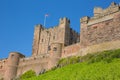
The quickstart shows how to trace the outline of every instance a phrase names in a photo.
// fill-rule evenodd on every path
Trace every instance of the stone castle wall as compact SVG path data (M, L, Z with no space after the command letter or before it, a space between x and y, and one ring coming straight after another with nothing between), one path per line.
M104 12L97 15L91 18L87 17L82 18L81 21L81 29L80 42L81 40L80 45L84 47L97 44L110 41L120 40L120 22L119 24L120 20L120 8L119 6L115 4L111 4L111 6L107 9L103 10Z
M78 54L78 52L80 49L80 43L76 43L76 44L71 45L63 48L62 52L62 56L61 57L63 58L71 56L76 56L74 55Z
M33 50L33 55L45 54L49 52L49 48L51 48L51 44L54 43L61 43L65 45L66 46L73 44L77 42L79 42L79 34L70 28L70 20L66 18L61 18L58 26L57 26L53 28L48 28L50 29L43 28L43 26L41 25L37 25L37 27L35 27L34 37Z
M0 60L0 79L4 76L6 69L7 59L4 59Z
M61 18L59 23L56 27L47 29L45 28L41 25L37 25L35 28L32 55L31 57L25 58L24 55L21 54L17 52L10 53L8 59L6 59L0 60L0 78L4 76L5 78L5 80L9 80L15 78L15 76L19 76L25 72L32 69L33 70L35 71L37 75L41 73L46 70L48 70L55 66L56 66L57 62L62 58L65 58L71 56L83 56L89 53L99 52L100 51L116 49L120 48L120 6L114 3L112 3L107 9L103 9L99 7L94 8L94 16L90 18L91 17L84 17L80 19L81 24L80 35L76 32L70 28L70 20L66 18Z
M78 49L78 53L77 56L83 56L90 53L90 54L93 53L99 52L103 51L110 50L120 49L120 40L117 40L115 41L104 42L102 43L93 45L83 48L82 47L79 51Z
M19 76L29 70L31 70L35 71L37 75L41 73L42 71L46 71L47 70L49 66L48 67L49 60L49 56L44 55L42 56L37 56L26 58L24 58L20 59L17 71L17 76Z

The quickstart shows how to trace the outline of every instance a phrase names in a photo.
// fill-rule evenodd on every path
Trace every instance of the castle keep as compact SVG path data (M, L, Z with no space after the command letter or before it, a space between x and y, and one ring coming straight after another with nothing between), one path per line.
M113 2L108 8L104 9L97 7L94 8L94 16L92 17L87 17L87 16L80 19L80 24L81 22L80 29L80 34L73 30L70 26L70 20L67 18L61 18L58 25L52 28L46 29L44 26L40 25L36 25L34 33L33 48L31 57L26 57L20 53L16 52L11 52L8 58L0 60L0 79L4 78L4 80L9 80L14 79L14 78L19 76L25 72L29 70L34 70L36 73L38 75L43 72L50 69L55 66L60 59L63 58L71 56L83 56L89 53L97 52L107 50L116 49L120 48L120 5L117 4Z

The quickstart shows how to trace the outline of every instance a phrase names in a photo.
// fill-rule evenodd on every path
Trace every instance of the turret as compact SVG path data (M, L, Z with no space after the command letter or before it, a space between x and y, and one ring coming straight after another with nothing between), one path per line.
M40 40L41 31L44 30L43 26L40 24L35 26L34 35L33 45L32 56L38 55L39 44Z
M25 56L17 52L11 52L8 58L8 62L6 66L6 70L4 78L4 80L11 80L15 78L17 73L17 69L19 61L19 59L25 57Z
M51 55L50 59L51 57L50 61L51 60L49 64L49 69L55 66L56 66L57 62L60 60L62 52L63 44L61 43L52 43L50 49L50 57Z
M70 25L70 20L68 18L64 17L65 18L60 18L59 25L61 27L69 27Z
M86 46L87 42L87 38L86 40L87 35L87 31L88 23L90 19L90 18L86 16L86 17L81 18L80 21L81 25L80 28L80 43L81 47L82 47Z
M51 46L52 53L53 57L60 58L61 56L62 49L63 45L62 43L52 43Z
M86 16L80 19L81 27L82 28L86 26L90 18L91 17Z
M63 32L61 34L62 38L63 36L63 41L65 46L69 45L70 41L69 43L70 35L70 20L68 18L64 17L65 18L60 18L59 25L59 29L60 27Z

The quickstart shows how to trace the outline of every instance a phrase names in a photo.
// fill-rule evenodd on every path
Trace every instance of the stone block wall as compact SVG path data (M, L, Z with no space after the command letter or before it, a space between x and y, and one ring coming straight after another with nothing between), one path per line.
M87 17L82 18L81 21L81 30L80 41L80 45L83 47L85 47L101 43L106 42L118 40L120 40L120 22L119 24L120 20L120 10L119 6L114 4L115 5L111 4L111 6L107 9L103 10L107 12L106 13L102 13L98 15L91 18Z
M115 41L104 42L102 43L93 45L85 47L86 48L82 48L79 50L77 55L82 56L86 55L86 54L99 52L103 51L110 50L120 49L120 40L117 40Z
M77 54L78 54L79 49L80 51L80 44L78 43L71 45L63 48L62 52L62 56L61 57L63 58L76 55Z
M120 48L120 5L118 5L114 3L112 3L107 9L103 9L98 7L96 8L94 8L94 16L90 18L91 17L85 17L81 18L81 31L80 35L76 32L70 28L70 20L66 18L61 18L59 23L56 27L47 29L45 28L41 25L37 25L35 28L33 45L33 49L32 56L27 58L25 58L25 56L17 52L12 52L8 58L9 59L6 59L0 60L0 80L3 76L5 79L5 80L9 80L14 78L17 76L19 76L29 70L33 70L35 71L37 75L46 70L48 70L55 66L59 59L64 58L71 56L83 56L89 53L99 52L100 51L116 49Z
M54 43L61 43L65 45L66 46L79 42L79 34L70 28L70 20L66 18L61 18L59 23L60 24L52 28L47 29L42 27L42 25L37 25L35 28L34 36L33 47L33 53L32 51L33 56L38 55L45 54L49 52L49 49L47 48L50 48L53 42Z
M80 37L79 33L74 30L71 28L70 29L70 40L69 38L70 42L69 40L69 45L76 44L74 43L79 43L80 41Z
M38 76L42 71L47 70L48 70L48 68L49 56L44 55L42 56L37 56L26 58L24 58L20 59L17 71L17 76L19 76L29 70L31 70L35 71Z
M4 76L6 70L7 58L5 59L0 60L0 78L1 80Z

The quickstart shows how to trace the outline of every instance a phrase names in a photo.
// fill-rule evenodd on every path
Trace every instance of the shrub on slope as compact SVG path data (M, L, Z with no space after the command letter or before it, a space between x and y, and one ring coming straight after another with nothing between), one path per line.
M120 64L120 49L116 49L118 50L113 50L100 52L92 54L88 54L88 55L82 57L78 57L76 56L63 59L62 59L58 62L58 66L59 68L54 70L46 71L48 72L37 77L34 77L26 79L24 80L120 80L120 66L119 68ZM78 63L79 62L81 63Z

